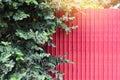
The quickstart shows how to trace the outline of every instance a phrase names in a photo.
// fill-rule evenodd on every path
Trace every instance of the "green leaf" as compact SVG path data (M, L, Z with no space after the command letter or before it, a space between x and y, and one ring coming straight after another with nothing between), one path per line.
M22 20L26 18L30 17L30 15L25 13L25 12L20 11L18 10L13 17L13 18L15 21Z
M25 1L28 5L33 4L38 5L38 4L37 0L25 0Z
M17 36L26 40L31 38L28 34L28 33L19 29L20 30L16 30L16 36Z
M16 60L19 61L19 60L24 61L24 58L22 57L17 57Z
M19 56L23 56L23 53L20 51L16 51L16 55Z
M6 46L12 44L9 42L0 41L2 42L0 43Z

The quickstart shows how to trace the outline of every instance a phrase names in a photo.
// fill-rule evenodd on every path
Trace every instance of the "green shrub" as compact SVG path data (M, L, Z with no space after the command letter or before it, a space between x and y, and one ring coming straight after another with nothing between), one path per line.
M55 30L57 26L58 26L68 31L67 25L63 24L63 23L60 19L55 16L55 11L60 10L60 6L57 5L55 1L55 0L9 0L0 0L0 80L51 80L53 79L49 72L56 73L56 75L60 75L60 72L56 70L55 69L56 65L58 65L63 62L65 61L60 58L58 58L49 54L50 53L46 53L43 47L45 46L43 45L47 43L51 44L50 41L51 39L52 41L52 34L55 33Z

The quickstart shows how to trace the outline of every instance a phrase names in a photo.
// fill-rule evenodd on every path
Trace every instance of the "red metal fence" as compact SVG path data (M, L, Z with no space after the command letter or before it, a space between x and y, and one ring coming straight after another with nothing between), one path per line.
M117 10L109 9L104 9L98 10L90 9L88 10L84 10L82 11L86 14L81 14L81 12L75 20L74 20L73 24L69 23L69 25L73 25L78 24L79 27L76 29L72 30L69 34L70 35L66 35L63 30L61 30L57 29L57 33L54 36L53 44L54 43L56 44L56 48L48 48L48 51L57 56L62 55L62 56L67 53L69 53L65 57L74 62L74 64L61 64L59 68L59 69L65 73L64 80L120 80L120 10L116 9Z

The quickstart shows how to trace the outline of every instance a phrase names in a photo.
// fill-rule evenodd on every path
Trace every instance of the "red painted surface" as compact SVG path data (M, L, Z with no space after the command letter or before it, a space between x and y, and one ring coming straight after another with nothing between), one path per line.
M69 35L66 35L64 31L62 30L57 29L57 33L54 36L54 38L53 43L56 44L56 48L53 49L53 48L48 47L48 52L51 52L53 56L54 55L58 56L60 55L64 56L67 52L67 56L64 57L66 58L73 61L75 63L73 64L62 64L58 67L56 67L65 73L64 78L64 80L120 80L120 10L116 9L117 10L110 9L106 9L96 10L92 9L90 10L83 10L84 14L79 13L77 18L73 21L73 23L70 22L67 24L72 25L78 25L78 28L70 32Z

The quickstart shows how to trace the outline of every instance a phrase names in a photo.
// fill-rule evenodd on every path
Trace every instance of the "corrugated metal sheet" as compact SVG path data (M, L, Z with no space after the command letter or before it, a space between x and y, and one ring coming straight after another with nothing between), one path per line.
M79 27L78 28L73 30L67 36L63 30L57 29L57 33L53 36L54 38L53 43L57 44L56 45L56 48L52 48L48 47L48 52L51 52L52 54L57 56L62 55L62 56L66 54L67 52L67 56L64 57L66 58L73 61L75 63L73 64L62 64L58 67L56 67L65 73L64 78L64 80L120 80L120 10L118 9L115 10L111 9L104 9L98 10L91 9L87 10L81 10L86 14L83 14L79 13L77 18L73 21L73 23L70 22L67 24L72 25L78 24Z

